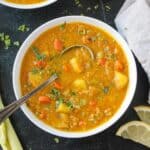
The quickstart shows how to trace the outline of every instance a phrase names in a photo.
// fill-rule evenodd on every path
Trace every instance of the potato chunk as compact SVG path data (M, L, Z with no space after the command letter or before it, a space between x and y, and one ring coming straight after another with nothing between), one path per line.
M34 74L31 72L29 72L28 77L29 83L33 84L31 85L35 87L42 83L43 80L40 74L38 73Z
M114 82L117 88L120 89L124 88L127 84L128 83L128 79L127 76L122 73L121 73L117 71L115 71Z
M60 128L61 129L70 127L69 126L69 118L68 114L62 113L60 113L59 116L59 120L56 121L54 125L56 128Z
M82 72L82 68L80 64L78 59L74 57L74 59L73 57L70 61L70 63L73 69L76 73L81 73Z
M87 86L85 80L81 79L77 79L73 82L73 86L77 89L79 90L83 90L87 89Z
M71 109L68 105L67 107L67 104L63 103L60 103L57 108L56 111L57 112L64 113L68 113L72 110Z

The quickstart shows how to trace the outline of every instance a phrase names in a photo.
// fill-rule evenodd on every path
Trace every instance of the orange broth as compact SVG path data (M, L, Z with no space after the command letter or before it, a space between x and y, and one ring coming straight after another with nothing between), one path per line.
M23 60L20 77L21 83L22 95L26 94L50 77L54 73L58 74L59 78L53 83L40 91L27 102L27 105L34 114L41 120L47 124L55 128L66 131L84 131L92 129L102 124L110 119L117 111L122 103L127 91L128 83L128 65L127 60L119 43L109 34L100 28L79 22L72 23L66 23L52 28L43 33L36 39L28 50ZM92 60L87 50L83 48L75 48L66 53L62 56L58 57L61 51L65 48L76 44L85 45L92 49L92 50L96 59Z

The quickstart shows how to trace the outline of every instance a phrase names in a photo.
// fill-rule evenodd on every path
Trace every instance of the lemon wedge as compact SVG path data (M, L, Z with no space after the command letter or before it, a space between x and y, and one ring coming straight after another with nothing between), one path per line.
M134 107L134 109L139 117L141 121L142 121L150 125L150 106L143 106L142 105Z
M144 145L150 148L150 125L147 124L141 121L131 121L120 127L116 134L117 135L122 137L126 139L129 139L136 142Z

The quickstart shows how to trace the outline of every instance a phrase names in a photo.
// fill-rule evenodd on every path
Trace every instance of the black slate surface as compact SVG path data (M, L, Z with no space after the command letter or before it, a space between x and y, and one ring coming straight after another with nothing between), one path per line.
M133 107L140 104L147 104L148 90L149 86L148 81L146 75L137 60L138 76L138 82L136 92L132 103L126 112L119 121L107 130L101 133L94 136L80 139L71 139L59 138L60 140L59 144L56 144L54 140L54 136L47 133L38 128L29 121L20 109L10 118L25 150L57 150L61 149L66 150L125 150L129 149L134 150L146 150L147 148L139 144L123 139L119 137L115 136L115 133L120 126L125 123L129 121L138 119L135 112L133 111ZM37 27L45 22L57 17L67 15L78 15L82 14L96 18L104 21L109 24L115 28L113 20L122 4L125 0L81 0L84 8L79 8L75 5L74 0L59 0L56 3L51 5L44 8L33 10L21 10L10 8L0 5L0 32L4 32L10 35L13 40L18 40L21 42ZM15 98L12 85L12 72L13 64L18 48L13 46L6 50L3 47L2 43L0 43L0 92L2 96L5 105L11 103ZM22 24L26 24L30 27L30 31L25 33L17 31L18 26ZM98 2L100 7L96 10L93 9ZM106 5L110 5L111 10L106 9ZM92 7L91 11L86 10L87 7Z

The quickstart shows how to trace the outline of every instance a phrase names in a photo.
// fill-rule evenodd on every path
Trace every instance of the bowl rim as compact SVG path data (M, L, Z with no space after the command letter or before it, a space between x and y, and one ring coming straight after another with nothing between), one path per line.
M58 0L47 0L43 2L32 4L17 4L12 2L8 2L4 0L0 0L0 4L1 4L8 7L20 9L32 9L41 8L49 5L57 1Z
M62 131L58 129L56 129L46 124L37 118L29 109L26 105L26 104L22 105L21 108L24 113L32 123L36 125L36 126L49 133L58 136L68 138L81 138L90 136L101 132L105 130L111 126L118 121L125 112L129 106L133 98L136 89L137 79L137 70L135 60L133 55L127 44L120 34L116 31L110 26L103 22L94 18L83 16L66 16L64 17L60 17L49 21L40 26L33 31L26 39L21 46L17 54L13 67L13 88L17 99L20 98L21 94L20 83L19 77L20 79L20 70L23 58L30 45L46 30L63 23L66 22L81 22L96 26L103 29L111 35L121 46L123 50L129 65L129 83L125 98L124 99L121 105L117 111L109 120L93 129L88 130L84 132L74 132Z

